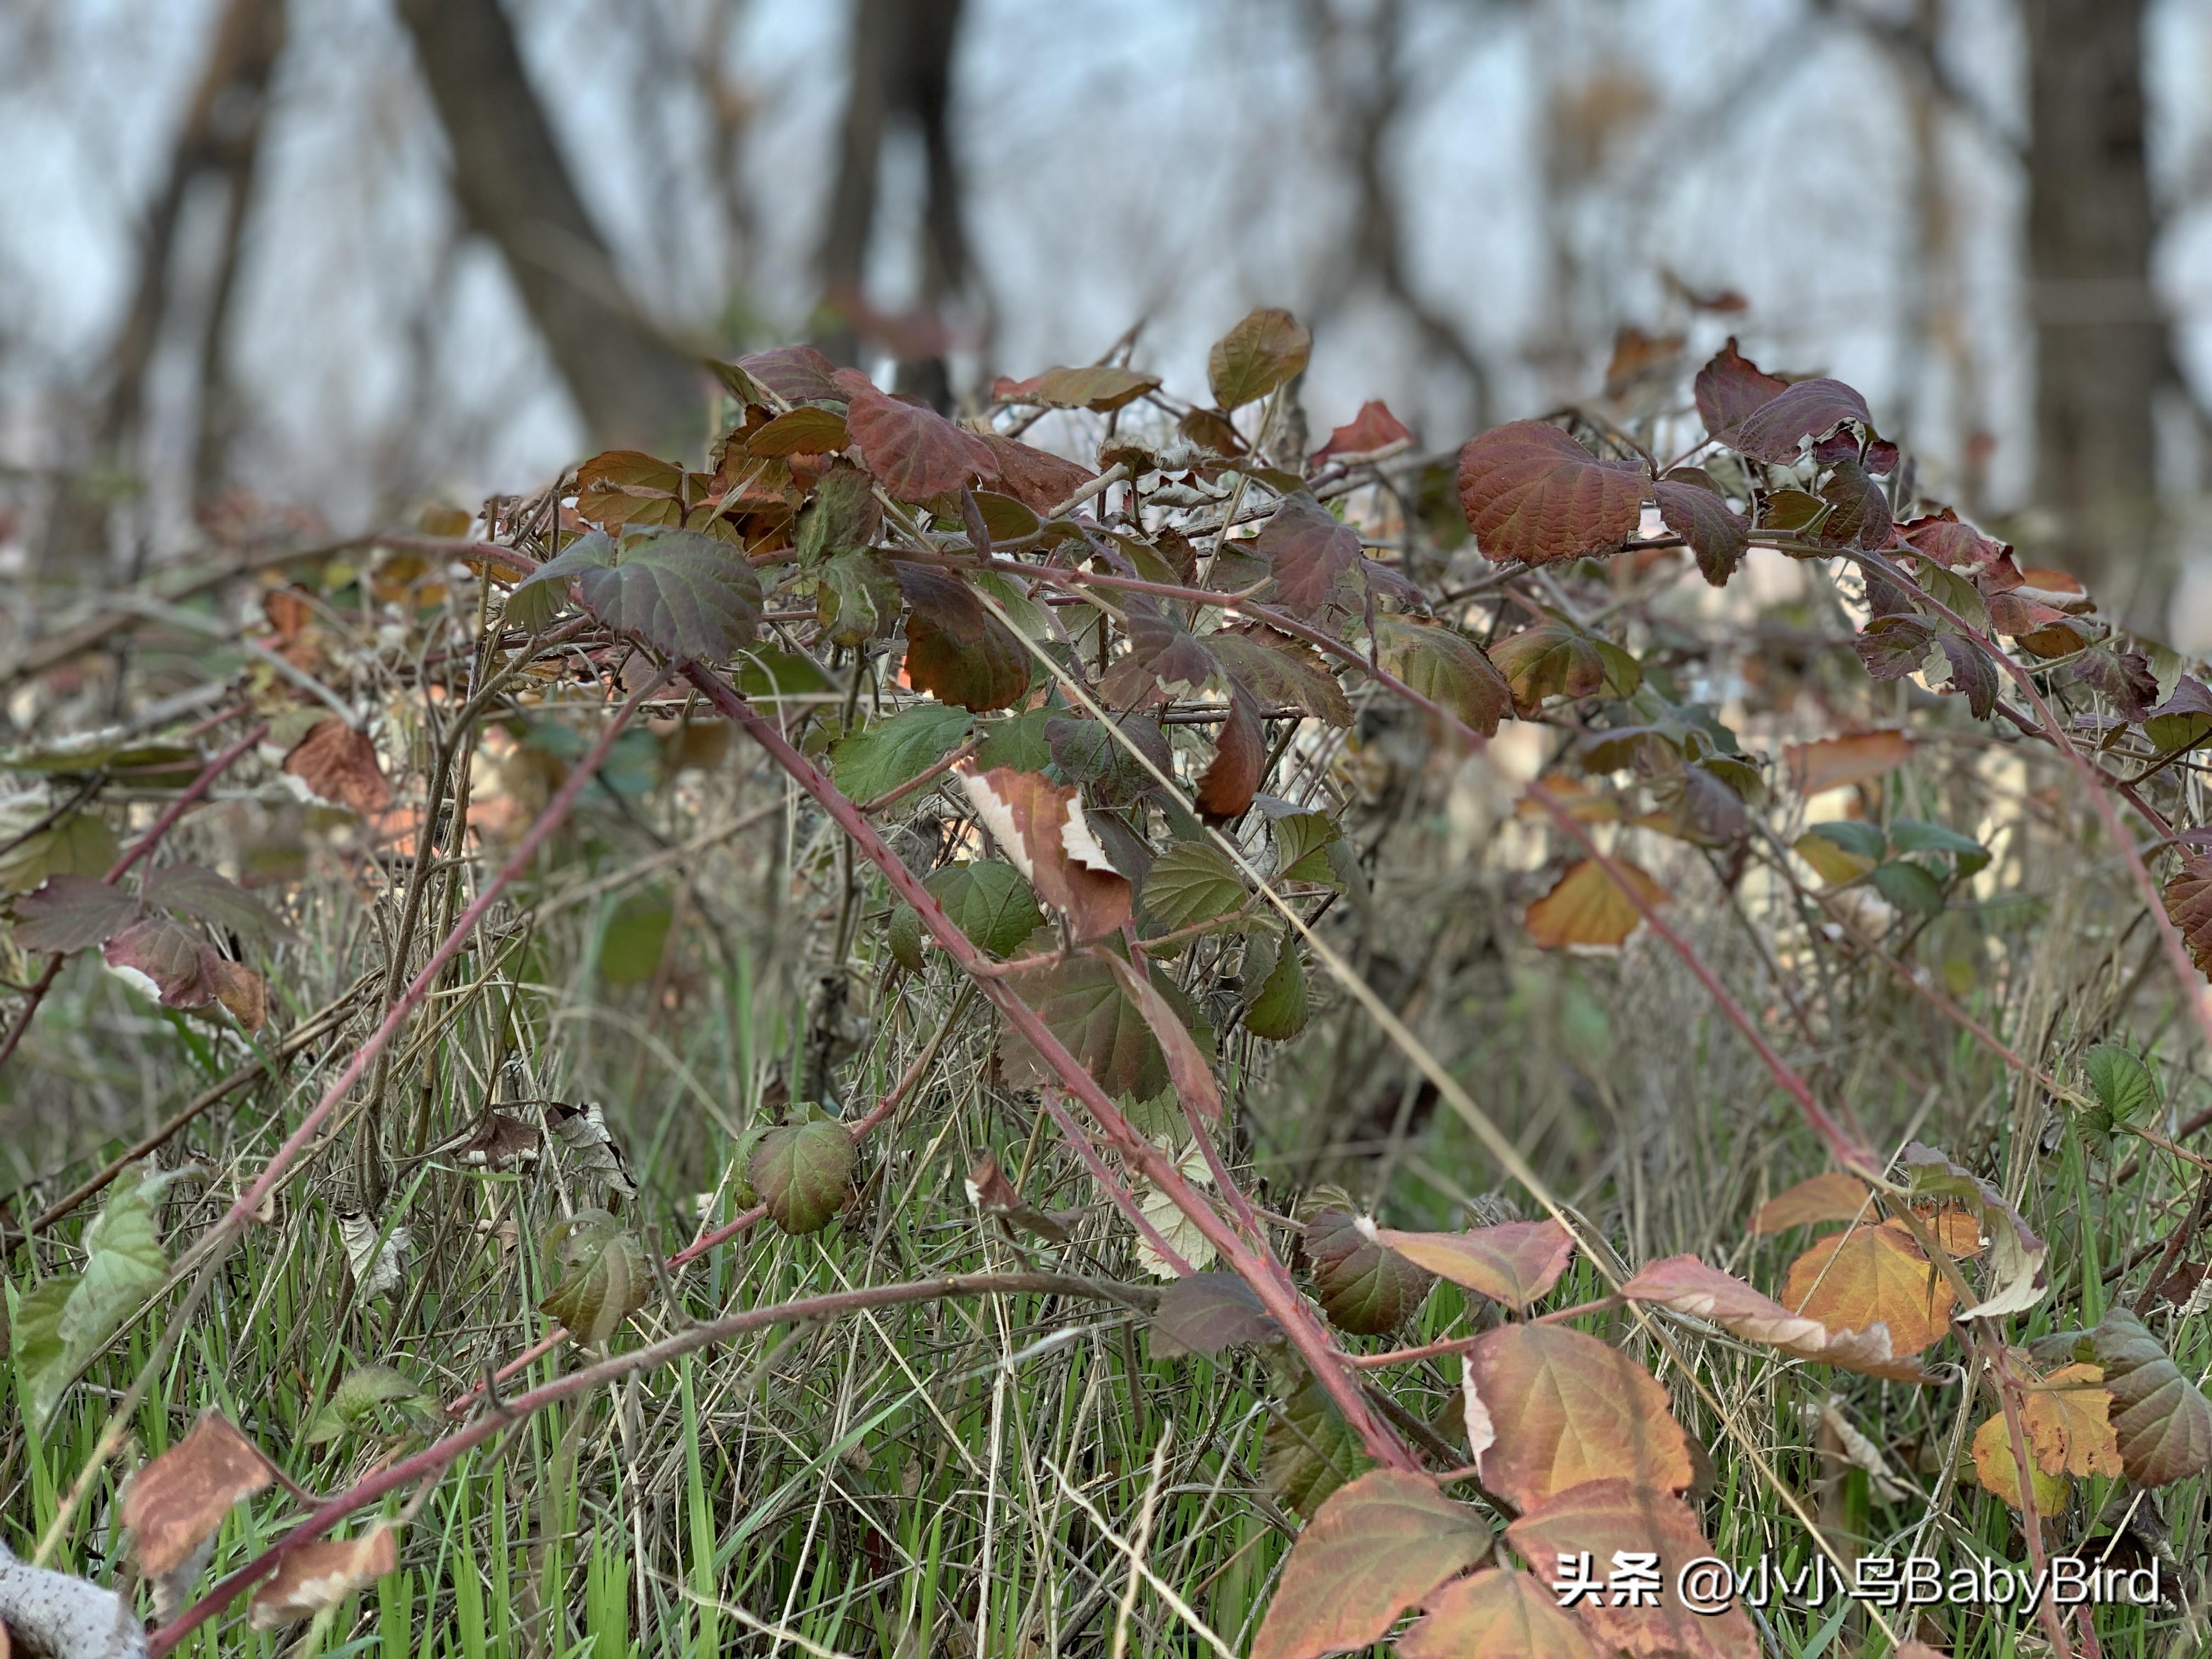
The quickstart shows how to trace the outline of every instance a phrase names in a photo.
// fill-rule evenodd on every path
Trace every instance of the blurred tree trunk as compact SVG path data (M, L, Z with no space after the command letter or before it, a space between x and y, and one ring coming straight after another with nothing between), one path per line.
M2109 613L2158 630L2172 578L2159 534L2154 410L2172 368L2166 331L2149 285L2155 222L2147 170L2142 52L2143 0L2023 0L2030 58L2032 135L2029 153L2028 248L2037 349L2037 501L2057 519L2058 557L2096 592Z
M523 64L509 21L498 0L400 0L399 8L450 146L455 194L469 225L495 244L597 445L653 449L690 440L701 424L703 399L698 368L658 335L627 301L611 257L583 205Z
M960 290L970 276L962 178L951 135L951 72L963 0L857 0L850 36L848 94L841 132L838 163L817 265L825 305L835 313L857 310L877 215L883 146L894 122L911 122L923 146L927 180L922 216L921 299L932 309ZM900 386L945 408L951 398L943 359L933 358L900 366ZM818 343L836 360L850 363L857 356L857 341L849 319L842 321Z
M221 380L219 360L251 185L264 128L270 82L287 33L285 0L228 0L172 148L168 170L148 210L133 296L109 351L109 385L94 427L89 476L72 482L55 507L41 550L41 576L99 570L106 555L113 478L134 467L144 411L147 378L169 313L179 230L192 189L211 174L228 185L227 217L214 304L204 321L201 347L203 423L210 417L208 373Z

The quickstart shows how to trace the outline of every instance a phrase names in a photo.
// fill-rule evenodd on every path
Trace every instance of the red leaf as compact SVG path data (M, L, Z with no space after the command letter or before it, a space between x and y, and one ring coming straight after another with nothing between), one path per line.
M1950 570L1970 574L2007 557L2012 550L2008 545L1987 538L1972 526L1960 520L1953 509L1946 506L1935 514L1915 519L1899 527L1899 533L1917 551Z
M1785 390L1788 383L1764 372L1739 353L1734 336L1697 375L1694 385L1695 400L1706 429L1711 436L1725 441L1747 416Z
M1370 460L1401 452L1411 445L1413 436L1380 399L1364 402L1352 422L1334 428L1328 442L1311 457L1316 465L1332 459L1346 461Z
M897 399L870 387L854 392L847 418L848 428L866 468L888 493L899 501L917 502L956 491L976 477L997 477L1000 465L990 446L926 406Z
M1633 463L1602 463L1565 432L1540 422L1511 422L1476 437L1462 448L1458 462L1458 486L1462 504L1483 554L1494 561L1521 560L1534 566L1588 555L1617 552L1638 528L1644 488L1644 472Z
M1266 727L1248 695L1241 687L1231 690L1228 715L1217 735L1215 754L1200 778L1194 799L1200 812L1210 820L1223 821L1241 816L1249 806L1263 779L1267 754Z
M1357 577L1361 558L1358 534L1328 512L1311 495L1303 491L1283 498L1252 544L1249 551L1271 565L1274 576L1273 598L1295 614L1310 617L1333 600L1355 609L1360 603Z
M374 745L366 733L355 730L345 721L334 717L317 722L287 755L281 768L284 774L298 778L314 799L366 814L380 812L392 802L391 787L382 773Z
M1729 507L1718 489L1702 470L1678 467L1652 486L1662 521L1690 545L1705 580L1714 586L1724 586L1748 546L1749 521Z
M1745 418L1731 436L1723 434L1723 440L1746 455L1778 465L1796 461L1806 440L1821 440L1846 422L1854 422L1871 434L1873 428L1870 413L1861 393L1838 380L1821 378L1792 383Z
M821 351L811 345L799 344L770 349L739 359L738 365L762 386L793 404L843 398L846 394L835 381L836 366Z
M1395 1250L1424 1268L1504 1305L1520 1310L1547 1295L1563 1273L1575 1249L1571 1234L1556 1218L1537 1222L1502 1224L1458 1233L1406 1232L1386 1229L1373 1230L1376 1241Z
M203 1008L216 999L215 953L189 930L167 918L149 916L109 939L101 951L107 964L128 979L135 975L166 1007Z
M994 459L997 477L1006 492L1040 514L1052 512L1097 476L1091 469L1057 455L994 433L978 434Z
M968 763L958 769L963 787L979 818L1003 853L1029 882L1040 902L1066 917L1079 939L1096 938L1117 930L1133 911L1130 884L1114 866L1085 819L1079 789L1055 785L1042 775L1003 767L982 774Z
M15 939L21 949L31 954L63 954L101 945L131 925L139 916L139 902L134 895L87 875L66 872L52 875L36 891L19 896L15 902Z
M904 667L908 683L945 701L980 713L1006 708L1019 699L1030 684L1030 659L1026 650L957 577L927 568L896 561L892 567L908 605Z
M1429 1476L1400 1470L1376 1468L1331 1494L1298 1538L1251 1651L1252 1659L1308 1659L1365 1648L1382 1636L1405 1608L1489 1552L1490 1529L1472 1510L1449 1501Z

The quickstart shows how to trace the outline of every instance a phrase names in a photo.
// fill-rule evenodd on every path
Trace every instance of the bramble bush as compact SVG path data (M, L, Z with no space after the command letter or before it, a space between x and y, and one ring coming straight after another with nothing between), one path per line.
M1133 1545L1099 1522L1093 1644L1121 1652L1141 1595L1172 1644L1304 1659L1395 1640L1404 1655L1741 1655L1820 1650L1778 1611L1692 1608L1664 1571L1650 1597L1559 1593L1571 1562L1781 1553L1833 1570L1904 1537L2165 1562L2173 1599L2156 1608L1859 1607L1849 1638L1878 1651L2100 1652L2098 1618L2141 1653L2196 1640L2212 1411L2178 1341L2207 1303L2197 1249L2212 1185L2191 1098L2212 1026L2212 867L2197 750L2212 738L2212 690L2178 655L2099 619L2091 596L1929 500L1851 387L1765 373L1728 343L1679 398L1511 422L1434 457L1378 402L1306 454L1292 412L1310 341L1287 313L1256 310L1213 346L1206 398L1188 404L1123 358L995 384L988 416L961 422L793 346L719 366L726 429L701 468L632 452L597 455L537 499L489 505L480 531L257 554L251 647L222 713L179 741L107 738L16 757L43 784L9 831L13 1066L70 959L96 955L194 1045L215 1097L13 1227L11 1481L40 1559L65 1551L88 1505L130 1534L164 1654L250 1595L251 1626L393 1636L389 1585L443 1559L416 1517L456 1465L562 1409L568 1474L593 1401L757 1334L972 1301L1081 1340L1117 1328L1216 1425L1249 1393L1266 1416L1258 1503L1296 1540L1225 1634L1142 1564L1153 1498ZM1362 975L1359 927L1406 881L1363 769L1406 730L1431 785L1494 765L1515 782L1522 957L1551 957L1598 1011L1637 972L1695 988L1698 1048L1751 1057L1753 1180L1712 1192L1712 1249L1644 1257L1611 1201L1547 1176L1470 1066ZM654 775L708 777L766 758L781 780L762 808L684 842L670 819L653 867L753 827L814 929L805 1016L695 1218L646 1189L602 1109L534 1097L554 1002L533 930L556 908L572 813L655 811ZM238 1253L313 1201L340 1233L348 1306L432 1320L464 1256L540 1272L538 1340L436 1377L380 1351L279 1403L179 1386L177 1359L253 1300ZM1261 1174L1297 1056L1357 1023L1512 1200L1435 1231L1388 1225L1341 1185L1291 1189ZM245 844L173 854L225 780L271 772L330 831L367 916L319 1008L297 969L323 895L301 870L264 877ZM988 1261L958 1273L883 1273L796 1296L776 1272L684 1277L756 1234L862 1236L894 1206L912 1229L978 1229ZM217 1161L137 1162L240 1086L337 1034L310 1104ZM35 1652L46 1629L137 1630L128 1594L12 1566L0 1611ZM679 1007L667 908L617 910L600 963ZM950 1185L922 1178L941 1141L893 1139L979 1090L997 1103L998 1138ZM626 1583L582 1547L542 1560L549 1653ZM71 1392L101 1376L97 1433L64 1468L43 1451ZM910 1606L878 1650L922 1655L944 1637ZM1747 563L1800 599L1787 628L1745 591ZM2053 988L2094 939L2104 995ZM1917 1103L1866 1079L1888 1062L1910 1073ZM1969 1074L1988 1097L1971 1114L1939 1098Z

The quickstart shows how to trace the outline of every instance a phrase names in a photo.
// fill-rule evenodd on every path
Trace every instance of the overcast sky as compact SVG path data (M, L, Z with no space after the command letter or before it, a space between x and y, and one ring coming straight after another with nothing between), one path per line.
M1763 362L1847 378L1943 472L1975 427L1995 435L1992 496L2003 507L2025 484L2031 390L2019 255L2022 57L2010 0L1948 0L1944 59L1967 96L1943 115L1938 151L1953 250L1934 263L1913 258L1915 158L1906 85L1868 34L1795 0L1411 0L1410 104L1392 160L1423 295L1463 323L1492 362L1502 419L1595 386L1616 327L1690 328L1699 351L1734 329ZM972 228L997 319L994 367L1018 374L1094 356L1141 317L1140 359L1195 388L1207 343L1255 301L1311 311L1342 255L1350 208L1297 7L1260 0L970 0L957 88ZM491 253L453 236L439 139L387 0L296 0L249 248L233 360L259 414L242 457L256 488L357 522L393 479L459 502L532 485L574 457L582 434ZM745 174L757 236L737 249L715 200L698 78L678 70L707 35L708 0L526 0L515 8L529 61L588 200L641 300L671 327L703 331L742 314L759 343L801 331L812 295L808 272L842 93L844 12L819 0L753 0L722 67L753 106ZM135 236L216 10L211 0L0 0L0 461L64 460L56 418L85 402L135 271ZM1467 435L1465 399L1401 319L1359 299L1318 322L1307 401L1318 432L1379 394L1441 447ZM2212 112L2212 0L2167 0L2154 9L2153 108L2160 167L2172 193L2191 188ZM2161 290L2184 317L2212 320L2207 214L2182 208L2162 249ZM893 155L874 289L892 307L912 282L898 230L912 222L915 167ZM1563 99L1610 137L1578 180L1556 143ZM1958 338L1934 345L1911 322L1927 277L1949 288ZM1692 289L1740 290L1750 308L1735 318L1693 317L1664 281L1669 270ZM181 362L156 380L173 398L190 391ZM2212 380L2202 324L2184 342Z

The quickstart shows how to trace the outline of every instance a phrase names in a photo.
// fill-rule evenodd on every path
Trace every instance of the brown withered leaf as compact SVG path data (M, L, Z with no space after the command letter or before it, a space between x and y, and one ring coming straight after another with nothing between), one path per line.
M313 725L283 760L282 772L299 780L315 799L367 814L380 812L392 803L392 788L382 770L374 743L368 735L334 716Z
M1273 599L1295 615L1310 617L1333 603L1353 609L1359 605L1361 551L1358 534L1304 490L1284 497L1250 545L1249 553L1270 565L1274 579Z
M1913 739L1899 730L1880 730L1785 746L1785 766L1793 786L1805 796L1869 781L1906 764L1917 749Z
M1645 480L1641 468L1633 463L1602 462L1559 427L1522 420L1494 428L1469 441L1460 453L1457 484L1467 519L1483 555L1497 562L1517 560L1534 565L1619 550L1638 529Z
M1001 1169L995 1156L987 1156L973 1167L963 1182L969 1201L984 1215L1017 1225L1055 1243L1066 1243L1069 1235L1057 1218L1026 1202Z
M257 1630L266 1630L305 1619L339 1604L349 1595L397 1569L396 1540L390 1527L380 1523L354 1539L308 1543L283 1556L274 1574L256 1591L249 1609L249 1624Z
M1593 858L1582 860L1568 871L1545 896L1528 907L1523 922L1532 939L1541 948L1595 951L1617 950L1641 922L1642 914L1607 871ZM1670 902L1671 896L1637 865L1617 857L1612 861L1632 883L1647 903L1658 907Z
M15 899L14 935L19 948L32 954L64 954L102 945L139 919L140 902L136 894L90 876L65 872L49 876L40 887Z
M1485 1486L1523 1510L1585 1482L1620 1475L1648 1492L1679 1492L1691 1485L1694 1472L1687 1437L1670 1415L1667 1391L1644 1366L1615 1347L1565 1326L1518 1323L1486 1331L1467 1352L1463 1390L1470 1440Z
M1092 939L1116 931L1132 913L1130 882L1118 872L1085 818L1079 790L1054 784L1042 775L1002 767L985 773L965 763L957 771L963 789L981 823L1042 902L1066 918L1079 939Z
M151 1580L165 1580L200 1553L200 1546L212 1539L234 1504L266 1488L274 1479L265 1458L219 1413L210 1410L181 1440L132 1476L120 1507L124 1524L131 1529L142 1575Z
M1232 687L1228 714L1216 734L1214 755L1200 779L1194 801L1201 815L1212 822L1223 822L1240 817L1250 805L1263 779L1267 757L1266 727L1249 696L1241 687Z
M1161 386L1160 378L1118 365L1096 364L1076 367L1056 367L1020 381L1000 375L993 384L992 397L995 403L1066 409L1085 408L1103 414L1120 408Z
M1279 1336L1281 1329L1246 1282L1232 1273L1209 1272L1189 1274L1170 1285L1162 1294L1152 1316L1152 1352L1154 1358L1174 1358L1187 1354L1211 1356L1229 1347L1271 1340Z
M2161 892L2168 918L2186 944L2199 971L2212 978L2212 854L2185 854L2177 872L2166 884Z
M1565 1271L1575 1248L1571 1234L1556 1218L1539 1221L1506 1223L1456 1233L1406 1232L1379 1228L1373 1237L1425 1269L1510 1308L1522 1309L1548 1295Z
M1298 1538L1251 1650L1253 1659L1322 1659L1322 1656L1365 1648L1382 1636L1405 1608L1490 1553L1491 1530L1475 1510L1448 1500L1431 1477L1407 1471L1376 1468L1331 1494Z
M1040 514L1051 512L1097 476L1091 469L1068 459L997 433L978 434L994 460L1000 487L1005 493Z
M1770 1236L1795 1227L1829 1221L1854 1221L1865 1212L1870 1190L1860 1178L1842 1171L1827 1171L1796 1183L1760 1206L1753 1219L1752 1231L1757 1236Z
M1093 954L1111 971L1125 995L1137 1009L1161 1048L1176 1096L1206 1121L1218 1121L1223 1111L1222 1095L1207 1059L1186 1025L1151 978L1112 951L1095 951Z
M536 1127L509 1114L489 1109L469 1130L430 1150L433 1156L448 1156L468 1166L501 1170L538 1163L542 1154L541 1139Z

